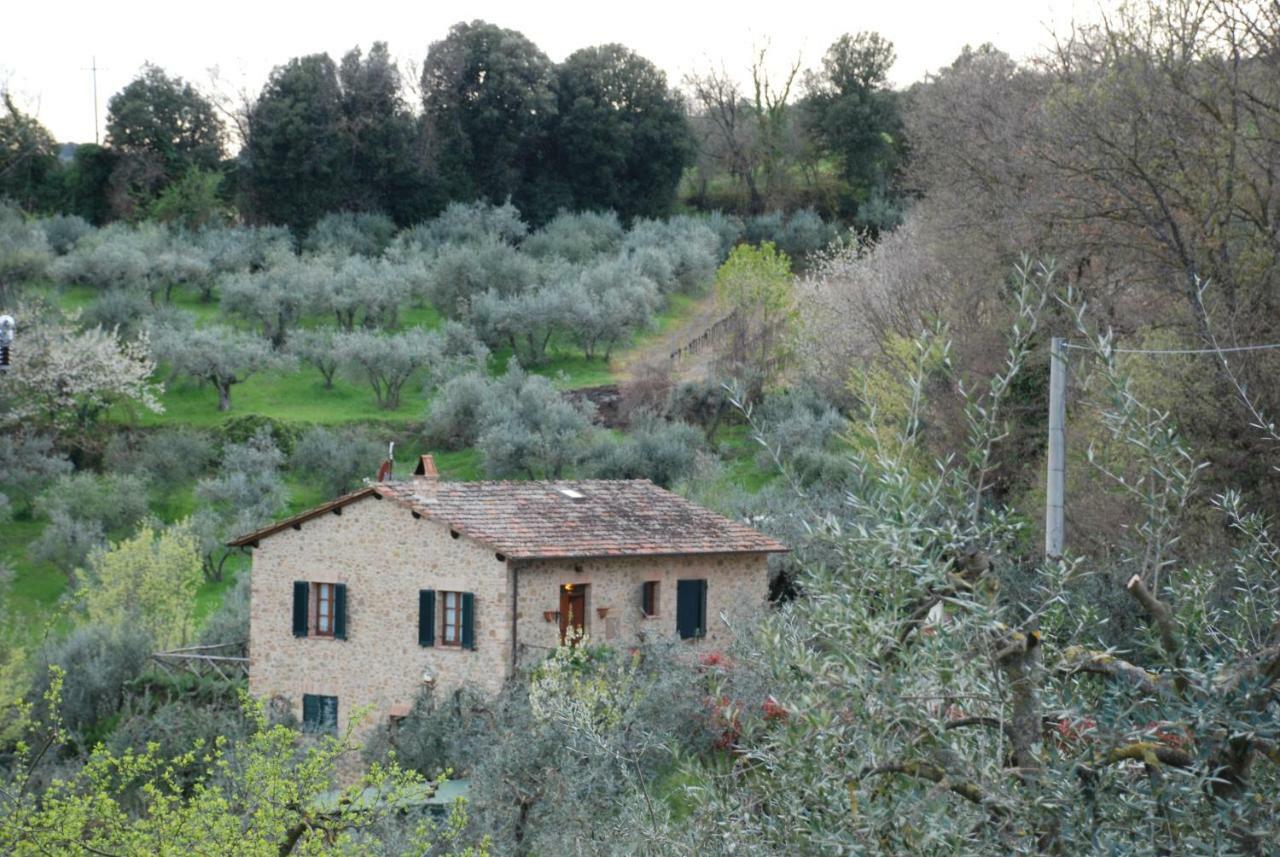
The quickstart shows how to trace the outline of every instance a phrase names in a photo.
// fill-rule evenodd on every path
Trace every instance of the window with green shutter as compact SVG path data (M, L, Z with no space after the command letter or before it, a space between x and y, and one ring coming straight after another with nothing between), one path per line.
M475 650L474 616L474 593L461 593L461 641L463 649Z
M345 640L347 636L347 588L345 584L334 584L334 592L333 635L336 639Z
M333 735L337 734L338 718L338 698L334 696L303 694L303 713L302 732L310 734L328 734Z
M326 637L345 640L348 632L347 611L347 588L345 584L318 582L296 581L293 586L292 631L295 637Z
M419 590L418 642L420 646L429 647L435 646L435 590Z
M677 605L676 610L677 630L680 638L685 639L705 637L706 631L706 595L707 581L703 579L677 581Z
M308 598L310 587L310 583L303 581L293 583L293 596L292 627L293 635L297 637L304 637L308 636L309 614Z

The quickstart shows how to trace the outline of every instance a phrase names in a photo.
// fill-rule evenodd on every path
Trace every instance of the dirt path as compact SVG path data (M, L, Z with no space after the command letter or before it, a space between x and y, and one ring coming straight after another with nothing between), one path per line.
M620 384L628 381L637 367L660 361L670 361L673 353L699 336L724 315L717 305L714 292L698 300L684 319L660 332L644 336L640 342L613 357L609 368ZM673 379L680 381L705 377L709 367L712 349L703 349L692 354L685 355L673 362Z

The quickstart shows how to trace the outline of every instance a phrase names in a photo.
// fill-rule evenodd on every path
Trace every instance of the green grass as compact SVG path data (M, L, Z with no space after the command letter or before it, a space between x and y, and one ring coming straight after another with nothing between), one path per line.
M721 480L729 485L736 486L754 494L774 480L779 475L771 471L761 470L755 458L762 448L751 435L751 428L744 424L734 424L720 427L715 436L715 445L724 464Z
M254 413L285 420L329 425L359 422L405 422L422 420L426 401L421 391L421 376L412 377L402 391L401 406L394 412L377 407L372 389L365 383L338 377L330 389L324 388L322 378L316 370L306 367L287 372L262 372L231 388L231 409L225 413L217 410L217 393L213 387L182 379L169 383L161 399L165 412L157 414L146 411L112 414L118 422L133 422L142 427L184 425L206 428L214 427L233 417Z

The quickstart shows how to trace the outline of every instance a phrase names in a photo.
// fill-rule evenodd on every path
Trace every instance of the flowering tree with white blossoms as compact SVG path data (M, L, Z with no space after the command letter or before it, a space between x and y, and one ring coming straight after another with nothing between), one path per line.
M33 307L31 312L17 311L19 327L11 355L12 366L0 381L0 424L38 423L74 443L83 438L101 416L114 405L139 406L157 414L164 410L159 398L162 387L151 379L155 367L146 335L132 341L122 340L116 331L96 327L85 330L77 329L75 316L61 318Z

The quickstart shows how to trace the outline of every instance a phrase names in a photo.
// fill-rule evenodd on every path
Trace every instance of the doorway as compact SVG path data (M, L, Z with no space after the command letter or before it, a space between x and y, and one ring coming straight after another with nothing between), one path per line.
M575 643L585 635L585 622L587 607L587 584L566 584L560 587L560 643Z

